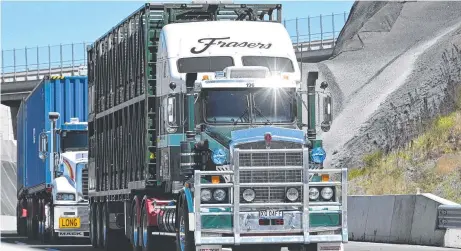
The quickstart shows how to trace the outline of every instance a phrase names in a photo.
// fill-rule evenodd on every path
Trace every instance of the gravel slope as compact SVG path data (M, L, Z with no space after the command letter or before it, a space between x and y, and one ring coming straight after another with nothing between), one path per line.
M453 44L460 44L461 12L461 2L364 2L355 2L351 10L351 14L340 36L332 58L316 65L321 72L321 78L330 82L330 86L337 86L334 91L339 100L335 100L335 119L330 132L323 133L325 149L330 153L327 157L325 165L352 167L360 165L362 156L377 149L388 151L407 142L421 131L426 121L439 113L445 113L453 109L453 100L457 97L446 94L453 93L457 85L456 80L460 76L456 56L448 63L441 58L446 50L453 50ZM441 71L443 67L451 69L444 76ZM303 70L313 66L305 64Z

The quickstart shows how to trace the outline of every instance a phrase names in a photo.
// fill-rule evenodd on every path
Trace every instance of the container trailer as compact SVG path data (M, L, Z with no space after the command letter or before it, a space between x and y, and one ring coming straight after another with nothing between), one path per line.
M332 123L331 96L326 82L318 83L318 72L309 72L303 81L289 35L281 22L282 5L278 4L146 4L93 43L88 49L89 103L89 159L90 237L93 246L110 250L131 246L133 250L176 250L180 251L205 250L221 250L224 246L236 250L280 250L283 246L293 250L341 250L348 240L347 221L347 169L323 169L325 154L317 129L328 131Z
M18 169L17 182L18 186L17 225L18 233L33 239L37 238L44 242L53 242L65 237L89 238L88 173L87 163L88 155L88 130L87 120L88 78L80 76L70 77L46 76L21 104L17 118L18 137L17 142Z

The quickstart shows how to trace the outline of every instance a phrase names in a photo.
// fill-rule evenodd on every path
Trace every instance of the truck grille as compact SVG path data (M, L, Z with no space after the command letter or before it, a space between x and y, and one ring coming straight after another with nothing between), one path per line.
M277 170L277 167L290 166L300 166L303 162L303 157L302 153L286 153L269 152L265 153L239 153L239 167L267 167L268 170L260 171L254 171L240 170L240 183L281 183L302 182L302 170ZM286 197L286 187L252 187L256 194L256 198L253 202L259 203L284 202ZM244 203L243 199L241 194L241 202ZM295 147L286 147L290 149ZM300 194L300 199L302 195Z
M86 168L82 170L82 190L83 198L87 200L88 200L88 168Z
M78 213L78 217L80 217L81 227L80 229L85 230L89 230L89 211L87 207L78 207L77 212Z

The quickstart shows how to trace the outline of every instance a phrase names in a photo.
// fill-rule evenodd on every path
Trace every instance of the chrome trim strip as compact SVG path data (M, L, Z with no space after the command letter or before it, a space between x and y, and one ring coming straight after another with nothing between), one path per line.
M233 212L234 214L233 219L234 241L235 245L240 245L240 212L240 183L239 166L240 148L239 150L238 148L234 150L234 160L233 164L234 178L234 186L233 195L234 202L233 200L234 205Z
M194 203L195 209L194 208L195 221L195 229L194 233L196 245L201 245L202 240L201 237L201 220L200 213L201 201L200 197L201 185L201 174L200 170L195 170L194 179Z
M342 169L342 181L341 179L342 185L342 239L343 243L347 243L348 241L348 233L347 214L347 185L348 187L347 181L348 175L348 171L346 168Z
M308 173L309 167L309 149L307 148L303 148L303 168L304 166L303 175L303 204L302 221L303 235L304 239L302 243L307 244L310 242L309 239L309 225L310 227L309 216L309 171Z

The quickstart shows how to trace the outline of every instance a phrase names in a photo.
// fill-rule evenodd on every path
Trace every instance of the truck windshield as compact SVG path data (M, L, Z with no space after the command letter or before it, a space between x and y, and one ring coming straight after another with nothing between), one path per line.
M292 123L295 118L295 96L294 89L280 88L256 88L243 90L233 89L217 89L205 91L203 100L204 106L205 120L209 123L220 123L225 124L236 123L240 124L245 123Z
M276 71L285 72L294 72L294 68L293 63L290 59L281 57L256 56L243 56L242 58L242 62L243 66L261 66L266 67L272 72Z
M229 66L234 66L234 62L232 57L224 56L217 56L213 57L197 57L181 58L177 61L178 73L192 73L213 72L225 70L224 69Z
M88 150L88 135L86 131L65 131L61 133L61 148L63 152L70 151L81 151Z

